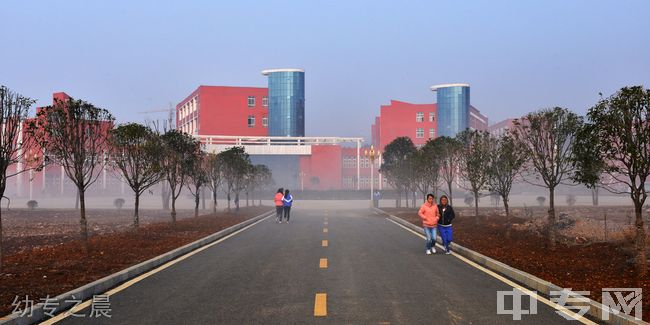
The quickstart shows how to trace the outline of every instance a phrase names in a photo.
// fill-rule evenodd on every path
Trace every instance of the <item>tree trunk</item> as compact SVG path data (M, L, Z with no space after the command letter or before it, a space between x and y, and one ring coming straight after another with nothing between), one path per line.
M412 204L412 205L415 209L416 205L416 191L413 191Z
M195 196L195 203L194 216L197 217L198 217L199 213L200 195L200 193L197 188L197 192Z
M592 203L594 206L598 206L599 204L599 192L598 187L594 187L592 190Z
M509 211L508 197L506 195L502 195L502 198L504 205L506 213L506 217L508 217L510 216Z
M249 207L249 193L247 192L245 193L246 197L246 207Z
M140 195L136 190L135 197L135 201L134 218L133 222L134 221L133 225L136 230L139 228L139 203Z
M635 228L636 232L635 237L635 246L636 254L635 259L637 271L637 276L640 278L646 275L647 271L647 266L646 249L645 251L646 243L645 245L646 237L645 230L642 215L642 206L638 199L634 201L635 207Z
M409 207L409 194L408 192L410 191L406 190L405 191L405 203L407 210Z
M453 207L452 190L452 182L450 181L448 182L447 183L449 192L448 195L449 205L452 205Z
M212 191L213 205L213 213L216 214L217 212L217 191L215 190Z
M75 200L75 210L79 209L79 190L77 190L77 194Z
M169 207L171 193L170 192L165 185L168 183L166 182L161 182L161 197L163 210L165 210L166 211L170 209L170 205Z
M234 204L235 202L235 207L236 211L239 211L240 206L239 205L239 193L238 191L235 195Z
M172 194L171 201L171 210L172 224L175 224L176 222L176 210L175 205L176 199Z
M3 238L2 227L2 210L0 207L0 274L2 274L3 262L3 246L2 242Z
M479 223L479 217L478 204L479 200L478 196L478 192L474 192L475 210L476 222Z
M88 232L86 215L85 206L85 195L84 191L80 190L77 192L79 193L80 213L80 224L81 236L83 240L85 247L86 252L90 251L89 250L88 243Z
M401 191L397 190L395 202L395 207L398 208L400 207L400 203L401 199L400 192Z
M202 208L202 210L206 210L206 198L205 191L205 187L204 185L201 189Z
M554 188L549 188L549 199L548 222L548 228L549 250L555 250L556 238L555 214L554 203Z
M227 208L229 212L231 209L231 195L229 191L227 194Z

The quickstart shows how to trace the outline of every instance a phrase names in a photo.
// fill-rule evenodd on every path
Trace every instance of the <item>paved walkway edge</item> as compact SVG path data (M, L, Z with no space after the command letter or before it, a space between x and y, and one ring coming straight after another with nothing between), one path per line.
M90 299L95 295L103 293L125 282L160 266L172 260L233 233L273 214L276 211L270 211L245 221L227 228L183 246L105 277L52 298L60 303L57 308L57 314L61 313L74 306L76 302L65 302L65 300L75 299L84 301ZM20 317L17 315L9 315L0 319L0 325L22 325L33 324L44 320L49 317L44 314L43 304L39 303L34 305L32 316L26 317Z
M501 274L530 289L539 292L546 296L550 296L550 291L560 291L562 288L552 283L520 270L498 261L455 243L452 243L452 250L456 253L488 269ZM609 317L609 321L604 321L608 324L624 325L631 324L650 324L630 316L621 312L617 314L610 313ZM374 210L385 215L390 219L410 229L419 233L423 233L422 227L413 224L403 219L390 214L380 209L374 208ZM605 307L599 302L590 299L590 307L588 314L596 319L601 320L603 310ZM441 243L440 237L438 236L438 242Z

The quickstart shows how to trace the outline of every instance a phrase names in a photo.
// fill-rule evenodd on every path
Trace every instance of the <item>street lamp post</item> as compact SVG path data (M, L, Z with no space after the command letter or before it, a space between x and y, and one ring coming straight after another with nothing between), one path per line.
M374 164L375 160L381 153L379 150L375 151L374 146L372 144L370 150L364 150L364 155L368 157L370 161L370 173L371 177L370 182L370 206L374 208Z

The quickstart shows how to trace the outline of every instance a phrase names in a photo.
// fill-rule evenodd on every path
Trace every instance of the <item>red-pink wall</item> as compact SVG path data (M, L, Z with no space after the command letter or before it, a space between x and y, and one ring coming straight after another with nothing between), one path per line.
M268 135L268 127L264 127L262 123L263 117L268 117L268 107L263 107L263 97L268 97L268 88L252 87L201 86L176 106L178 116L178 111L181 106L198 94L199 98L199 103L198 134L203 135L228 135L251 136L264 136ZM249 114L255 116L255 127L248 127L248 118ZM255 96L255 107L248 107L248 96ZM182 121L177 121L177 128Z
M300 162L301 170L304 174L304 188L318 190L341 189L342 181L342 151L340 146L336 145L322 145L320 146L312 146L312 152L311 156L301 156ZM318 177L319 181L318 184L312 184L311 177Z
M437 125L437 104L415 104L393 100L392 99L390 105L381 105L379 119L376 123L379 127L379 142L380 150L384 151L384 147L398 137L407 136L411 139L416 146L420 145L424 145L429 138L429 129L434 129L434 137L438 136ZM424 122L416 122L416 112L424 112ZM424 128L424 138L416 138L416 128ZM430 123L429 118L429 112L434 112L434 121Z

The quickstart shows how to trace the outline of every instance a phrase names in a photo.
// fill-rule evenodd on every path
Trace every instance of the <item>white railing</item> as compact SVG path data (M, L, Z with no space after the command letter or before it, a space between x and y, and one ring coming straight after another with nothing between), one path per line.
M258 145L277 146L275 145L288 146L321 145L332 145L344 143L359 143L363 142L363 138L329 137L293 137L271 136L232 136L210 135L194 135L205 145L228 145L235 146Z

